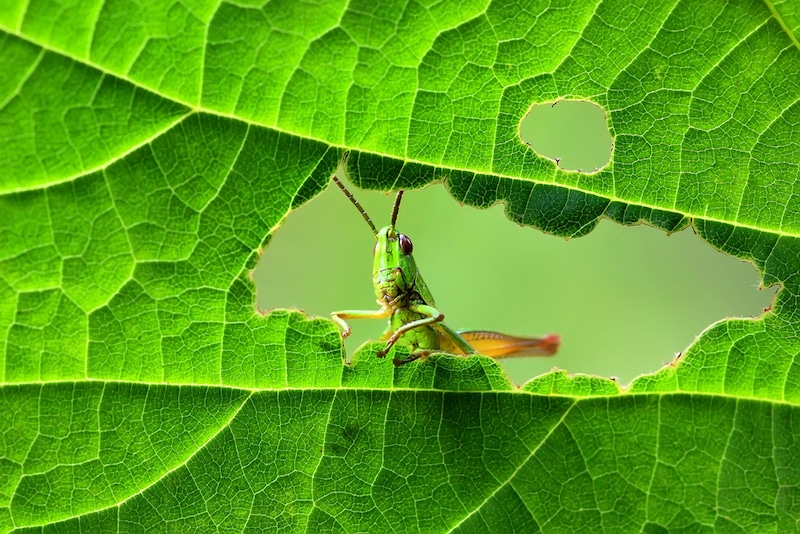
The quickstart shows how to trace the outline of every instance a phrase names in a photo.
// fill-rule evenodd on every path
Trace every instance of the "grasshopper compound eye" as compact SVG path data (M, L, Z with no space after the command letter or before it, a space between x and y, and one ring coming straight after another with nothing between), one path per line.
M413 250L413 245L411 241L407 236L403 234L399 234L398 238L399 240L400 247L402 251L405 255L410 255Z

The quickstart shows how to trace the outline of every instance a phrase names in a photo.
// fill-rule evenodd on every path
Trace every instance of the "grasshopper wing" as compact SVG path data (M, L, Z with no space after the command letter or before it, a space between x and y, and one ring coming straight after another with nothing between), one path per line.
M552 334L539 338L529 338L512 336L492 331L462 331L457 333L479 353L494 358L500 358L522 356L549 356L556 353L560 343L559 335Z

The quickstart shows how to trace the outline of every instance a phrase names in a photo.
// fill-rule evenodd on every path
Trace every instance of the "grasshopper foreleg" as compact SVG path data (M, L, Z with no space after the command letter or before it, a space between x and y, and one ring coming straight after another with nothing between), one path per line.
M347 310L332 312L331 314L332 318L342 329L341 335L343 339L347 338L352 330L346 320L347 319L385 319L391 315L391 310L385 307L375 311L363 310Z

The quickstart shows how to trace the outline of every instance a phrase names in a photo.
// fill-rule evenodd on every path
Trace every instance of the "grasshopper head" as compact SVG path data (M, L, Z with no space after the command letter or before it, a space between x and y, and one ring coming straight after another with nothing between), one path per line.
M376 233L377 242L374 249L373 278L377 296L382 299L388 297L392 299L408 291L413 288L417 273L417 268L412 255L413 247L411 240L405 235L397 232L392 224L381 229Z
M411 241L406 235L396 232L395 226L403 193L402 189L397 193L391 215L390 225L377 230L367 213L340 180L334 175L332 179L361 214L373 232L377 240L374 250L373 281L376 294L381 301L390 301L413 289L418 276L417 268L412 255L413 246ZM344 167L348 155L346 152L341 162Z

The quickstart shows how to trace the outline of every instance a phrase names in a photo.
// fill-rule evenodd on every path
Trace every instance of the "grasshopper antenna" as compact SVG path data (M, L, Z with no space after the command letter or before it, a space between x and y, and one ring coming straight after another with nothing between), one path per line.
M339 179L338 179L335 174L332 177L333 180L358 210L370 227L374 235L377 235L377 229L364 209L355 198L353 195ZM346 152L342 160L343 167L350 152Z
M392 212L391 219L391 226L394 228L399 211L400 202L401 202L404 191L400 190L397 194L395 200Z

